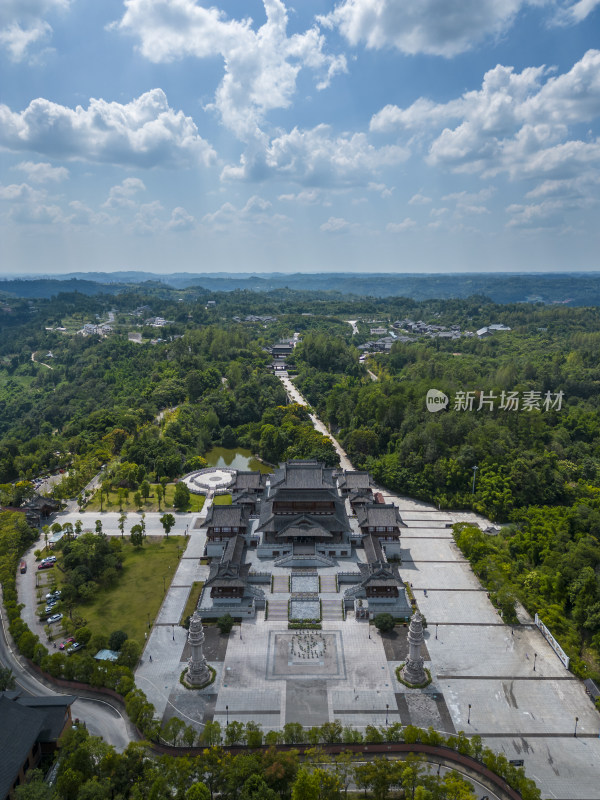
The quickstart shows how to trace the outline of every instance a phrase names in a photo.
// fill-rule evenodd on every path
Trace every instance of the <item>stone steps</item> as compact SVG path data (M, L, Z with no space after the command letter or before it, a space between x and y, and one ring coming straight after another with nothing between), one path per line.
M272 589L272 593L289 593L289 579L287 575L273 575Z
M343 615L341 602L341 597L337 597L334 599L321 599L322 620L343 620Z
M275 621L282 620L288 621L288 603L287 598L277 597L272 596L269 598L268 621L275 620Z
M329 593L337 592L336 579L335 575L321 575L321 592L325 593Z

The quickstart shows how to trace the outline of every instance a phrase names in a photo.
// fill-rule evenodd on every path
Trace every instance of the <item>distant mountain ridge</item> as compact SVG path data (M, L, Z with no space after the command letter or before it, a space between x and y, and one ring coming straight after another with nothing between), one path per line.
M418 300L454 298L464 298L475 295L484 295L499 303L524 302L538 302L569 305L600 305L600 272L452 274L382 273L191 273L183 272L164 275L141 271L121 271L110 273L95 272L89 273L77 272L64 275L17 277L0 280L0 293L27 298L42 297L49 298L61 292L78 292L89 295L104 293L113 294L144 283L182 290L197 288L214 292L242 290L257 291L271 291L283 288L301 291L331 291L332 285L336 292L345 295L380 297L402 296Z

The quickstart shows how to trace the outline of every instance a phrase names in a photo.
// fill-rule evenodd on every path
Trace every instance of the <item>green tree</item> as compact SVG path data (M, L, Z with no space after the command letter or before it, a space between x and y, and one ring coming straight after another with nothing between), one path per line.
M228 612L217 620L217 624L222 634L229 634L234 624L234 620Z
M16 685L16 681L11 669L7 667L0 666L0 691L5 691L14 689Z
M145 502L150 495L150 485L147 479L144 479L140 485L140 492Z
M303 767L298 770L296 778L292 786L291 796L292 800L320 800L320 786L318 776L313 772L309 771Z
M142 528L140 524L137 524L132 526L130 533L130 540L132 544L136 549L142 547L144 538Z
M128 634L121 630L114 630L110 635L108 639L108 646L111 650L118 651L120 650L123 644L128 638Z
M212 796L210 791L204 782L194 782L188 789L185 795L185 800L210 800Z
M14 790L14 796L15 800L51 800L53 793L53 788L45 781L43 772L39 769L36 769L27 771L27 783L17 786Z
M221 740L221 727L219 721L208 721L205 725L200 738L201 743L211 746L215 746L219 744Z
M388 613L381 613L374 616L373 623L378 630L382 633L386 633L391 632L394 628L395 623L392 615Z
M186 724L179 718L174 716L169 719L167 723L163 727L161 733L163 738L174 746L176 746L180 736L182 734Z
M233 720L227 726L225 732L225 744L229 746L244 742L245 738L245 727L243 723Z
M190 500L190 492L188 487L183 481L179 481L175 487L173 505L179 510L183 510L188 507Z
M166 535L167 539L171 530L175 524L175 517L169 513L164 513L159 519L162 525Z
M128 667L132 669L137 665L141 654L141 648L138 642L132 639L127 639L122 645L118 661L117 663Z

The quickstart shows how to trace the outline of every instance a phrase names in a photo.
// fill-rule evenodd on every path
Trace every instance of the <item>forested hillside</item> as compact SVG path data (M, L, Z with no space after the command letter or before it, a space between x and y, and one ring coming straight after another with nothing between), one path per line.
M487 303L455 302L441 316L462 324L500 319L510 329L482 339L474 337L448 341L420 337L414 341L393 343L390 354L371 355L367 363L378 379L360 376L356 352L347 339L333 341L321 335L307 336L297 349L298 385L344 444L355 466L369 470L379 483L402 494L430 501L442 508L471 508L500 523L509 523L500 536L492 538L471 527L457 534L457 540L508 620L514 620L514 599L520 599L532 613L539 612L572 657L575 671L600 673L600 364L600 316L595 309L555 309L508 306L501 310ZM443 392L449 399L446 409L433 414L426 408L426 394L431 388Z

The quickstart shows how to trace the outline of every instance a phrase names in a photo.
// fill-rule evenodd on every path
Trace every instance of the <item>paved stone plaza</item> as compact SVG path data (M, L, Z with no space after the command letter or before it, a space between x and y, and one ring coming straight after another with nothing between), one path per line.
M197 514L188 517L190 540L137 672L137 680L164 719L174 714L200 727L209 719L259 722L265 731L295 720L308 727L334 719L363 730L368 725L398 722L450 732L461 730L482 736L487 745L511 758L523 758L527 773L537 781L544 797L566 800L600 800L600 717L577 679L566 670L530 619L513 629L504 625L454 542L447 523L475 519L475 515L442 513L422 503L386 495L397 504L408 527L402 533L402 576L412 584L421 611L428 620L423 655L434 680L425 690L409 689L396 680L395 668L405 660L408 650L405 628L400 627L392 636L382 637L363 620L324 620L322 633L326 653L316 639L302 642L312 656L303 659L283 614L276 620L270 611L279 597L287 608L288 589L281 580L274 594L268 592L269 614L235 627L229 637L222 637L214 626L206 626L205 656L218 673L214 684L201 691L188 691L178 682L189 654L184 631L176 626L193 579L201 579L208 568L198 565L204 545L204 532L196 525ZM332 569L318 570L323 577ZM573 735L577 715L577 738Z

